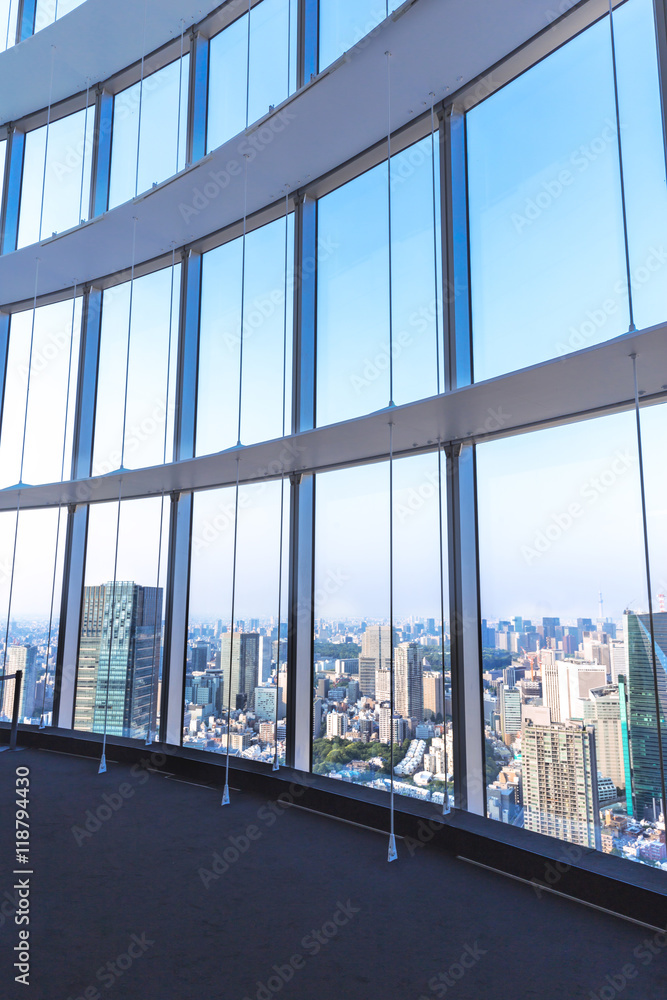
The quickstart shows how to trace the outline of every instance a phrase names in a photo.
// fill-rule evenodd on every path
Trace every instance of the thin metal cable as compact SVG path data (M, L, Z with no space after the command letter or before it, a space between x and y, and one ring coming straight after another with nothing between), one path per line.
M172 253L170 296L169 334L167 361L165 414L165 424L163 444L163 466L167 461L168 421L172 342L173 316L173 307L175 276L175 248L173 244ZM158 542L158 554L156 580L156 610L154 626L153 649L153 665L155 663L158 629L161 635L162 613L158 619L157 591L160 587L161 564L163 539L164 507L165 491L163 486L161 492L161 503ZM148 727L146 745L152 745L153 703L154 673L151 671Z
M283 476L281 482L280 517L279 558L278 615L277 664L274 745L274 756L273 771L278 770L278 715L280 683L280 664L282 605L283 554L284 536L284 493L285 481ZM286 190L285 203L284 277L284 301L283 364L282 415L282 435L284 439L286 429L286 385L287 361L288 267L289 221L288 217L289 199L289 194Z
M44 729L44 714L47 684L49 673L48 664L53 624L58 562L62 507L62 499L58 505L58 509L54 556L54 565L52 582L49 622L47 644L46 668L39 727ZM76 305L77 283L75 282L73 288L72 313L71 322L66 399L60 481L64 480L67 443L67 429L69 410L75 320L76 316Z
M121 454L120 471L124 471L125 438L126 434L130 358L131 338L131 331L133 307L135 272L136 239L137 217L133 217L133 231L130 286L130 293L128 313L128 326L126 360L125 375L124 400L123 417L121 443Z
M444 600L444 554L443 550L444 544L443 509L442 486L441 447L442 442L438 441L438 498L439 520L439 556L440 590L441 647L442 685L443 713L443 735L445 782L445 791L443 805L443 815L449 812L447 741L446 687L445 672L445 623Z
M655 629L652 594L652 588L649 547L648 524L646 504L645 481L643 455L643 445L640 414L637 369L637 354L632 354L634 385L634 392L640 485L643 529L644 550L649 616L653 677L656 708L656 722L662 796L662 808L664 816L667 805L667 797L665 785L665 772L663 752L661 712L658 678L655 635Z
M147 23L147 12L148 0L145 0L144 9L144 15L143 38L141 63L140 80L137 141L137 148L135 178L135 198L138 193L141 129L143 105L143 93L145 62L146 39Z
M42 238L42 231L44 208L47 165L50 128L54 69L56 47L52 45L51 48L52 51L47 115L42 183L42 189L38 236L38 243Z
M25 405L24 414L24 421L18 486L23 486L23 476L29 405L32 370L32 358L34 346L34 338L36 318L36 305L40 258L36 258L35 279L29 350Z
M237 456L237 468L235 498L234 536L233 545L232 586L231 613L229 667L227 683L228 689L227 734L225 783L223 794L222 805L230 805L229 792L229 769L231 726L231 706L233 647L235 619L235 607L236 585L238 529L239 491L239 470L240 460ZM241 668L241 658L239 654L239 680Z
M85 175L86 156L87 134L87 129L89 106L89 90L90 78L86 77L86 101L84 121L84 140L82 156L81 178L80 187L79 220L80 223L84 221L82 216L83 208L83 194Z
M244 154L245 164L244 195L242 250L242 258L241 281L242 289L240 321L239 374L237 446L241 447L242 405L243 371L244 331L245 315L245 283L246 261L247 219L248 160L248 154Z
M393 421L390 420L389 425L390 433L389 472L389 613L390 671L390 836L388 854L388 863L397 859L394 825L394 697L394 643L393 584L394 555L393 550L394 535L393 520Z
M629 332L634 332L636 328L634 321L633 299L629 244L627 212L625 189L623 154L622 148L619 95L618 84L616 51L612 0L609 0L609 18L613 76L616 121L618 144L618 153L624 240L624 246L628 292L629 324Z
M184 27L184 19L181 19L180 51L179 74L178 107L177 137L176 150L176 174L179 170L180 148L181 109L182 93L183 61Z
M390 381L389 392L390 398L389 403L390 407L394 405L393 398L393 283L392 238L392 207L391 184L391 64L391 52L387 51L387 100L388 121L387 136L387 170L388 184L387 188L388 202L388 263L389 319L389 350L390 356L389 377Z
M108 633L109 651L107 667L105 709L104 720L102 753L98 773L106 773L106 760L105 753L106 749L110 676L110 669L113 641L115 613L115 605L117 582L117 572L122 493L122 476L119 483L118 509L117 518L112 595L108 625Z
M435 308L436 359L437 385L437 395L441 393L440 331L439 322L439 298L437 228L437 204L436 181L435 134L434 99L436 95L431 91L431 142L432 164L432 193L433 227L434 274Z
M250 86L250 52L251 30L251 6L252 0L248 0L248 16L247 39L247 54L246 77L246 130L249 125L249 108Z

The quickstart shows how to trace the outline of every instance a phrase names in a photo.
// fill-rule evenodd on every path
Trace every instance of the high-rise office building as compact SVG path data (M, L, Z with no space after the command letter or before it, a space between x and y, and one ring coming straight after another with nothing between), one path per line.
M145 735L156 719L158 685L162 639L162 588L144 587L129 581L112 581L100 586L85 587L80 638L76 691L75 728L117 735L135 737Z
M26 719L32 719L41 707L35 705L35 692L37 681L37 647L32 645L10 645L7 650L6 667L7 674L14 674L18 670L22 671L21 699L19 705L19 721ZM7 719L12 719L15 681L6 681L2 687L2 704L0 708L0 715Z
M589 848L601 849L599 813L597 759L594 730L575 723L541 726L527 722L522 729L523 794L525 811L524 828Z
M584 702L584 721L595 729L596 737L597 764L599 772L605 777L610 778L618 789L625 789L625 775L619 694L618 685L607 685L590 691L588 700Z
M255 689L258 685L259 665L259 633L228 632L221 636L221 666L223 673L223 703L225 712L230 703L232 711L243 708L252 700ZM231 703L229 684L231 674Z
M424 716L422 671L420 654L421 650L417 643L400 643L395 650L394 705L397 712L404 718L410 721L410 729L422 721Z
M661 810L661 801L663 797L660 758L661 753L665 769L667 768L667 612L654 613L655 662L660 709L661 741L658 736L658 715L656 709L654 666L651 645L651 622L648 614L637 614L627 611L624 627L628 692L630 740L633 777L634 812L639 819L647 817L654 818Z
M373 625L368 627L362 636L362 646L359 661L359 678L361 694L366 697L375 698L375 671L381 669L390 669L391 663L391 643L392 629L388 626ZM393 645L396 646L398 642L398 633L394 628L393 633Z
M521 732L521 692L516 688L507 686L503 681L498 685L498 697L500 712L500 722L502 737L505 743L510 744L517 733Z
M444 715L443 702L443 679L441 671L423 671L423 708L425 717L432 716Z

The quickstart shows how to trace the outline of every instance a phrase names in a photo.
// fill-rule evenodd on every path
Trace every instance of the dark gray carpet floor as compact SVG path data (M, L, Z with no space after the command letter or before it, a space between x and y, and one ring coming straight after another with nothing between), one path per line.
M398 863L386 864L387 837L294 808L282 810L249 792L232 792L232 807L222 809L218 790L184 783L140 768L110 763L107 774L98 777L94 761L35 750L0 754L0 998L39 1000L271 1000L435 1000L546 1000L663 1000L667 995L667 948L646 929L554 896L538 897L532 888L423 847L412 858L401 843ZM30 985L14 982L19 927L14 922L16 876L14 828L14 776L16 767L30 767Z

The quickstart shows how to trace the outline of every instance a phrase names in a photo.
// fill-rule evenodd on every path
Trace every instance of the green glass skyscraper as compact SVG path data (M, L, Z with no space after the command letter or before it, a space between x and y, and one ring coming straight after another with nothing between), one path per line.
M651 628L649 614L625 613L625 627L630 739L633 776L633 798L635 815L639 818L653 818L660 812L663 795L660 762L660 753L667 769L667 726L665 720L667 712L667 612L653 614L659 703L660 707L661 747L659 742L653 661L651 646Z

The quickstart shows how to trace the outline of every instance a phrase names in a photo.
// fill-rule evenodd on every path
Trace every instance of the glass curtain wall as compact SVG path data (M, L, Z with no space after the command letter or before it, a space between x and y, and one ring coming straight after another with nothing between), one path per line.
M601 20L469 112L466 121L467 138L474 370L476 382L595 345L629 331L631 287L634 324L640 329L664 320L667 297L667 260L661 242L667 219L667 198L653 10L650 0L630 0L614 13L617 58L620 131L617 124L609 16ZM618 141L621 145L626 196L629 264L626 268Z
M161 464L173 459L175 398L177 367L181 272L180 263L171 268L165 268L106 290L103 294L93 460L93 475L103 475L121 468L137 468Z
M297 0L262 0L218 34L210 41L207 151L214 149L245 130L251 124L268 114L271 109L284 101L296 88L296 61L298 10ZM270 131L264 140L261 135L252 137L240 143L238 169L242 163L242 157L247 155L253 160L270 139Z
M280 437L291 429L293 290L294 232L293 216L278 220L247 234L244 266L242 237L203 254L197 403L198 407L196 455L209 454L237 445L238 437L246 445Z
M97 504L90 507L76 681L74 729L139 739L155 735L159 726L170 500L164 497Z
M91 173L94 133L94 108L90 107L28 132L26 136L21 192L18 239L18 249L78 225L89 218Z
M318 217L317 382L317 422L319 426L354 418L388 406L390 399L390 361L393 357L393 403L400 404L437 394L443 389L442 300L439 211L434 215L434 172L435 176L435 205L439 204L439 143L428 137L392 157L391 172L392 228L392 300L389 293L389 212L387 163L381 164L318 200ZM390 337L390 307L393 329Z
M389 462L321 474L316 479L313 712L313 768L315 773L389 792L393 759L395 793L443 806L445 795L453 795L453 733L451 717L451 677L449 628L441 612L448 607L446 542L446 511L440 507L441 490L445 489L446 473L443 467L441 485L437 454L431 453L394 461L393 502L393 623L390 619L390 516Z
M185 166L186 152L189 69L189 53L117 94L114 99L111 166L108 205L110 209L133 198L181 170Z
M361 50L365 46L361 40L371 33L391 13L400 6L403 0L319 0L319 69L324 69L345 52L356 46Z
M201 492L194 495L184 713L183 745L236 756L268 764L284 762L287 718L287 676L292 654L287 639L287 578L289 535L289 484L273 481L239 487L237 509L235 487Z
M23 483L35 485L71 478L73 436L75 423L81 325L82 299L78 298L12 314L2 406L2 422L0 430L0 487L8 487Z

